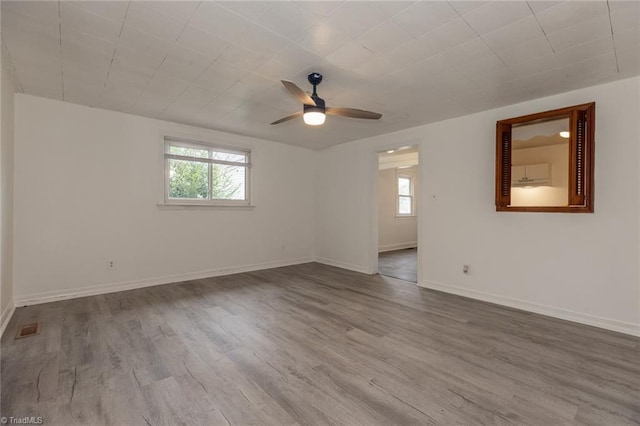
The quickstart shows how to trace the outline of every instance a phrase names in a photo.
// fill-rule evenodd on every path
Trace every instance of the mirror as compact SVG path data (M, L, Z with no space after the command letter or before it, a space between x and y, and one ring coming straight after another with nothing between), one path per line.
M595 102L566 108L497 121L496 144L496 211L567 212L593 212L593 179Z
M569 138L569 117L565 116L539 122L521 124L512 126L511 194L510 206L568 206L569 199L568 194Z

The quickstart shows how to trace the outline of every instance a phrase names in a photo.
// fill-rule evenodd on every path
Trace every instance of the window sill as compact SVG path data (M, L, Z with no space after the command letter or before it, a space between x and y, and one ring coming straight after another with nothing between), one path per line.
M417 217L417 215L396 215L395 218L398 219L416 219Z
M191 210L206 209L204 210L213 209L241 210L253 209L256 205L248 204L208 204L186 203L175 203L158 203L157 205L159 209L164 210Z

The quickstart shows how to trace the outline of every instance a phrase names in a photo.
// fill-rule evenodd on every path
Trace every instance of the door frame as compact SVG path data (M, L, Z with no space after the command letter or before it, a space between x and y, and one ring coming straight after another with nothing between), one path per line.
M417 193L418 201L416 205L417 211L416 217L417 223L417 286L421 282L422 272L421 252L420 248L421 244L423 203L423 190L424 186L422 180L423 157L421 144L419 140L412 140L385 145L376 146L373 150L369 163L370 185L370 225L369 266L370 264L369 272L374 275L379 273L378 253L379 239L378 185L378 178L379 164L378 153L394 149L395 150L408 146L416 146L418 149L418 161L416 178L418 183L419 193Z

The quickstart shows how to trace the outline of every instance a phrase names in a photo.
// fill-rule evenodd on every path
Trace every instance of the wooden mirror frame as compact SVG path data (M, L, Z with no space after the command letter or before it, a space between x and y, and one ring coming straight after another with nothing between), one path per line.
M594 187L595 117L595 102L584 104L507 119L497 121L496 128L495 197L496 211L531 212L593 213ZM534 123L538 121L547 120L561 117L569 117L570 134L569 141L569 198L567 206L510 206L511 199L512 131L512 125L517 124Z

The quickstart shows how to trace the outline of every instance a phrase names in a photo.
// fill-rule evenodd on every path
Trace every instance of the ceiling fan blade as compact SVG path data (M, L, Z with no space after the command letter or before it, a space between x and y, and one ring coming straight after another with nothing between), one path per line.
M293 119L298 118L303 116L303 111L298 111L300 112L295 113L280 119L276 121L271 123L271 125L274 125L282 123Z
M369 111L351 108L335 107L326 107L325 112L326 114L333 115L348 117L352 118L371 119L379 119L383 116L381 114Z
M316 106L316 102L304 91L300 88L294 83L286 80L281 80L282 83L293 96L298 100L304 104Z

